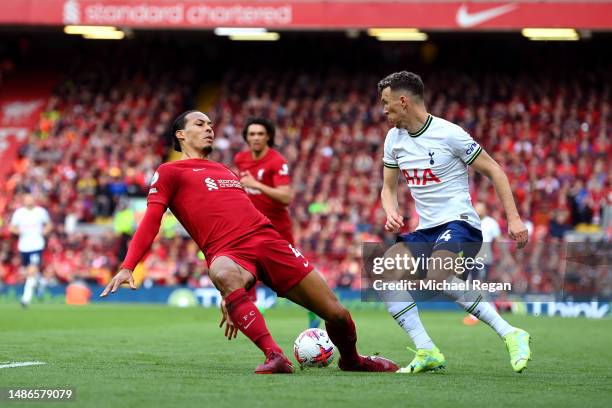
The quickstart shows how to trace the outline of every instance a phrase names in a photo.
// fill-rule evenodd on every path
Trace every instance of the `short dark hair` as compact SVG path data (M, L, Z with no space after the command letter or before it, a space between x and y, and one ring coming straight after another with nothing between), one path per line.
M412 72L405 71L401 71L390 74L377 83L379 92L388 87L393 91L400 89L408 91L423 100L424 92L424 84L420 76Z
M186 116L194 112L199 112L196 110L189 110L180 114L174 121L171 128L171 133L173 138L174 148L175 151L180 152L182 151L179 140L176 136L176 131L185 129L187 120Z
M254 124L263 126L266 130L269 137L267 144L270 148L274 146L275 130L275 125L269 120L265 118L259 117L252 117L248 118L242 132L245 143L247 140L247 134L249 126Z

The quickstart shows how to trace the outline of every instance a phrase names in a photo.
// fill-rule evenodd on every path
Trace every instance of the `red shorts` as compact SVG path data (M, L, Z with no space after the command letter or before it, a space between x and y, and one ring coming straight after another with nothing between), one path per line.
M288 217L276 218L272 218L268 217L271 221L274 228L280 235L284 239L288 241L289 243L294 244L293 230L293 226L291 221Z
M277 231L271 228L266 228L242 241L238 241L231 247L222 249L211 258L210 265L217 258L223 256L228 257L251 273L259 280L276 292L279 296L283 296L313 270L314 266L292 245L281 237Z

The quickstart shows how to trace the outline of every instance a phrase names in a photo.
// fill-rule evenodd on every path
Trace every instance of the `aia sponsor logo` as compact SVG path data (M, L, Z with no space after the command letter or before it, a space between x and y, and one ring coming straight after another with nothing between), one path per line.
M441 181L432 171L431 169L426 169L422 170L416 169L410 170L402 170L407 183L409 186L413 185L424 186L428 184L435 183L440 183Z

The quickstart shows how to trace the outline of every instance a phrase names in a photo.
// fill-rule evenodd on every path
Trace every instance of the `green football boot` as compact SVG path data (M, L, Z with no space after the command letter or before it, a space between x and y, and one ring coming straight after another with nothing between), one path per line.
M521 329L517 329L503 337L503 339L510 356L510 362L512 367L515 372L520 373L526 368L529 360L531 360L531 354L530 345L531 337L529 333Z
M435 371L443 369L446 367L446 361L444 356L437 347L430 349L422 349L414 350L408 347L409 350L415 353L415 356L409 365L396 371L399 373L409 373L413 374L430 371Z

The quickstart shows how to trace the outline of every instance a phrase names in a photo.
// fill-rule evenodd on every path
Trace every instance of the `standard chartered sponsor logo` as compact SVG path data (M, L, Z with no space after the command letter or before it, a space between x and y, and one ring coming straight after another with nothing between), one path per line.
M219 190L221 188L238 188L242 189L242 186L238 180L234 179L215 179L207 177L204 181L209 191L215 190Z
M80 6L77 0L68 0L64 3L63 10L63 20L65 24L80 24L81 20L81 15Z
M217 182L221 188L242 188L242 186L238 180L232 179L217 179Z
M172 25L185 24L195 26L245 25L261 25L268 26L289 25L293 20L293 9L291 5L283 5L276 7L265 5L242 6L244 5L213 6L202 4L191 5L191 2L183 1L171 2L164 4L152 5L126 1L116 1L111 4L96 3L83 6L83 19L77 0L67 0L64 7L64 23L129 24L149 25L162 24Z
M212 178L208 177L205 179L205 183L207 186L209 191L216 190L220 189L219 188L218 186Z

